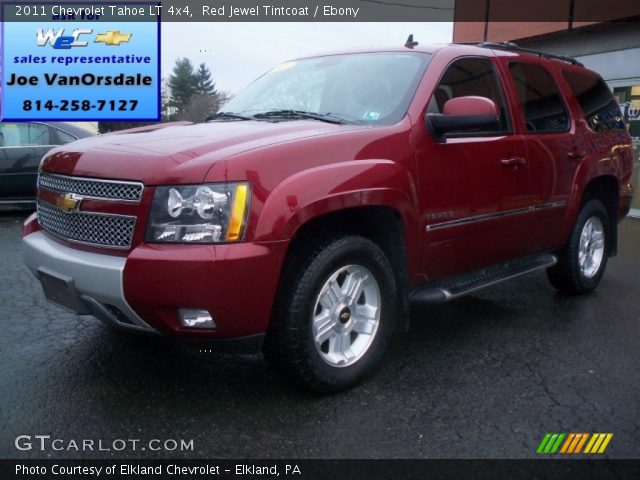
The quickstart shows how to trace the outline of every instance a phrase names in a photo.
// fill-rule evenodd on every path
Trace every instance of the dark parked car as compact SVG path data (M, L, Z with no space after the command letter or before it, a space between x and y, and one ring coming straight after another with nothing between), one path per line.
M0 204L31 204L35 202L38 167L42 158L51 148L94 135L92 131L67 123L47 123L33 122L23 123L1 122L0 127Z

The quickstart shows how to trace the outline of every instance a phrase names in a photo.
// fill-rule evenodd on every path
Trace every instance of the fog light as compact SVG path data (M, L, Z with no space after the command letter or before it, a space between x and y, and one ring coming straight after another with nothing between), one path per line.
M207 310L185 309L180 309L179 314L182 325L189 328L194 328L213 329L217 327L211 315Z

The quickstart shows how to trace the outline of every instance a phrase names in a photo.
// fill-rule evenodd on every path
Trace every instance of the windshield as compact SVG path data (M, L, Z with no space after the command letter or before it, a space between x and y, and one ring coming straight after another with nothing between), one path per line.
M292 61L279 65L256 80L221 109L225 112L252 116L260 113L282 111L295 111L326 115L350 122L372 124L392 124L400 121L406 112L431 55L420 52L382 52L335 55Z

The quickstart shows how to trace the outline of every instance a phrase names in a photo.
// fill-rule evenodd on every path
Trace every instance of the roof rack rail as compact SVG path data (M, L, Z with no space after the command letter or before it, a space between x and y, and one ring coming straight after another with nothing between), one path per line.
M584 66L582 63L571 57L552 54L536 50L518 46L518 45L512 42L480 42L476 46L485 48L506 50L527 53L547 58L551 58L564 61L579 66Z

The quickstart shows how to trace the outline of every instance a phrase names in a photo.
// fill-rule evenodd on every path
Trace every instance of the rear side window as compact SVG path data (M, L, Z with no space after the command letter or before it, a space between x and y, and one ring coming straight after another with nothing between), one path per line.
M33 124L29 124L29 134L27 144L32 145L52 145L50 137L50 129L46 125L35 123L31 123Z
M0 123L0 146L4 147L27 146L32 146L51 145L50 140L50 133L49 128L45 125L34 123Z
M55 145L62 145L77 140L77 138L66 132L58 129L56 129L52 132L54 132L55 140Z
M521 63L509 63L510 72L515 85L519 101L523 111L527 132L538 133L563 132L569 130L569 115L558 88L552 76L543 68L536 65Z
M603 80L595 76L572 71L562 71L563 75L580 106L585 118L592 130L597 132L615 129L625 129L625 125L623 119L620 109L611 92Z
M505 106L504 95L491 61L485 58L470 57L457 60L447 68L433 94L428 106L428 113L442 113L446 101L454 98L466 96L479 96L491 99L497 106L499 110L499 128L497 132L474 132L474 135L483 134L503 134L509 132L510 127Z

